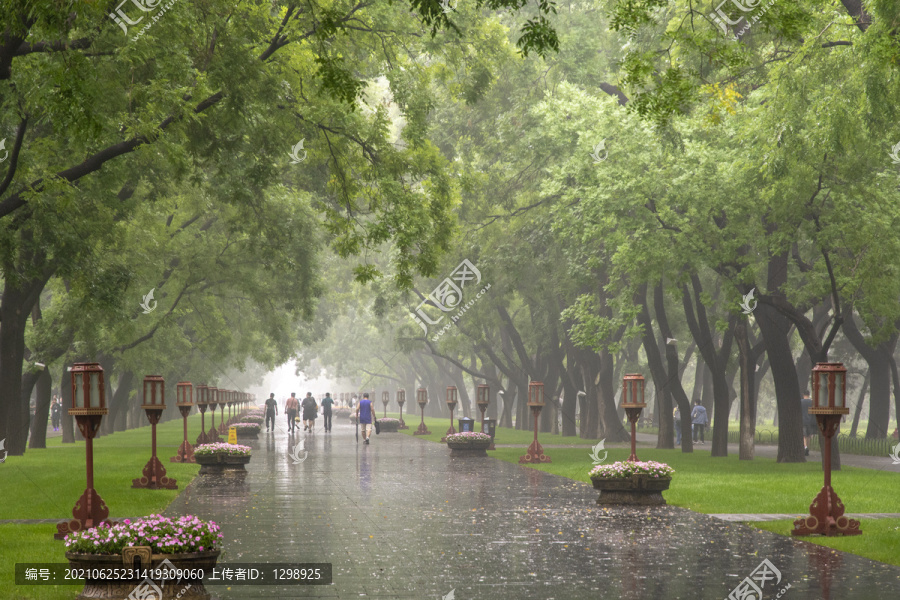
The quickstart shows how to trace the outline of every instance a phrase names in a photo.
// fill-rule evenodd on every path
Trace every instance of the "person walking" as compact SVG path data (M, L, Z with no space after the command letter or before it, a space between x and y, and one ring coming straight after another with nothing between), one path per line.
M816 435L818 428L816 419L813 415L809 414L809 410L812 406L812 402L809 391L805 389L801 403L803 440L805 451L805 456L809 456L809 445L811 436Z
M277 415L277 402L275 399L275 394L271 393L269 398L265 402L265 419L267 431L274 431L275 423L275 418Z
M54 433L60 430L60 421L61 407L58 398L54 396L50 406L51 422Z
M325 431L327 432L331 432L332 426L332 408L334 401L330 393L326 393L326 397L321 402Z
M681 417L679 407L675 407L673 415L676 438L675 445L677 446L681 444L682 437L681 424Z
M293 433L298 426L295 420L298 414L299 408L299 402L296 397L294 392L285 402L285 412L287 416L289 433Z
M368 393L364 393L361 400L357 404L356 412L358 423L361 427L363 435L364 444L369 445L372 428L373 415L372 404L370 399Z
M315 418L316 420L318 406L310 391L308 392L306 398L303 399L301 405L303 412L302 418L304 423L304 430L313 431Z
M693 440L696 444L699 436L699 444L705 444L704 433L705 428L708 423L707 413L705 407L703 407L699 400L696 400L694 408L692 410L691 415L693 430Z

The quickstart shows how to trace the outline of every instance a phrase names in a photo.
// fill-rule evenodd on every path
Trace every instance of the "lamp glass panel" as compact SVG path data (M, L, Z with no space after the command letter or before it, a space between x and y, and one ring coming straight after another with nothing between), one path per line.
M75 395L73 405L79 408L84 408L86 405L84 401L84 380L85 374L82 372L78 372L72 377L76 384L74 385Z
M101 408L100 397L100 373L92 371L89 375L91 384L90 393L90 397L89 399L91 408Z
M828 406L829 396L828 373L823 372L819 374L819 396L816 398L817 402L817 406L821 407Z
M845 374L841 372L834 372L835 398L835 407L843 408L845 406L844 389L843 383Z

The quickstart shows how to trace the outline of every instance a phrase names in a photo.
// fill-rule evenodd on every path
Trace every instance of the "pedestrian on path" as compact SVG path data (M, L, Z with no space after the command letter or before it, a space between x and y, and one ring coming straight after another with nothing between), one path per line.
M277 415L277 402L275 399L275 394L271 393L269 398L265 402L265 419L267 431L274 431L275 423L275 418Z
M373 415L372 404L370 399L368 393L364 393L361 400L357 404L357 409L356 411L358 423L362 426L362 429L364 444L368 445L372 430L372 419Z
M293 433L294 429L298 427L296 424L295 419L297 417L299 409L299 402L296 397L294 392L285 402L285 412L287 416L289 433Z
M58 399L55 395L52 401L50 410L52 427L54 432L59 431L60 425L60 421L61 407Z
M308 392L306 398L303 399L301 405L303 412L302 416L304 424L304 430L313 431L314 426L314 422L317 416L318 406L310 391Z
M704 433L705 428L708 423L706 408L701 405L700 400L696 400L695 405L691 413L692 424L693 428L693 440L696 444L699 436L699 444L705 444Z
M681 417L679 407L675 407L673 415L674 421L674 426L676 437L675 445L677 446L681 444L682 437L681 424Z
M326 396L321 403L324 421L325 432L331 432L332 426L332 408L334 401L330 393L326 393Z

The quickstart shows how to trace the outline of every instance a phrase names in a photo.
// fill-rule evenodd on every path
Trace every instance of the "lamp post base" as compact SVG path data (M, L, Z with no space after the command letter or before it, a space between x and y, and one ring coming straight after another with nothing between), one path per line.
M520 457L518 462L521 464L527 464L531 463L535 464L552 462L549 456L545 455L541 444L536 440L528 447L526 455ZM493 449L489 447L488 449Z
M176 479L167 477L165 468L156 456L152 456L143 469L143 476L139 478L133 479L132 488L161 489L178 489L177 483Z
M415 435L427 435L432 433L427 429L423 421L419 426L417 430L412 434Z
M219 437L218 433L214 427L209 430L207 434L207 439L206 443L215 443L219 441Z
M170 462L183 463L195 463L194 453L192 445L186 440L185 440L178 449L176 456L171 457Z
M54 539L61 540L70 533L95 527L104 522L111 524L116 523L108 520L109 510L104 501L93 488L88 488L77 501L72 511L73 519L59 522L57 526L57 531L54 535Z
M831 486L824 486L810 506L810 515L794 520L794 529L790 532L794 536L808 536L812 535L837 536L861 535L860 521L844 516L845 508L839 497Z

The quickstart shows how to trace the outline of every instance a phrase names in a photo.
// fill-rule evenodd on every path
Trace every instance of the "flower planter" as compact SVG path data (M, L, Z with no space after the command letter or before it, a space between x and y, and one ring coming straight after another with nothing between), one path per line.
M259 431L245 430L236 430L236 437L239 439L253 439L255 440L259 438Z
M83 589L74 600L130 600L134 598L151 598L158 600L209 600L213 597L204 587L202 579L175 580L159 579L148 580L142 577L131 579L86 579ZM211 551L176 554L152 554L149 565L142 564L140 569L179 569L183 570L200 569L207 573L211 573L216 564L220 551ZM68 552L64 553L72 569L89 571L95 568L99 572L109 572L113 569L126 570L133 565L124 563L122 554L91 554Z
M400 427L400 423L398 420L390 419L379 419L380 429L381 433L394 433L398 432Z
M446 442L451 452L451 457L458 457L462 458L475 457L487 457L487 450L490 445L490 440L486 441L458 442Z
M661 477L657 478L644 474L635 474L630 477L624 478L592 478L593 487L600 491L596 504L605 505L663 505L667 504L661 492L668 489L671 481L671 477Z
M233 475L246 473L244 466L249 463L251 456L239 456L223 454L214 454L212 455L195 455L196 463L202 465L198 474L205 475Z

